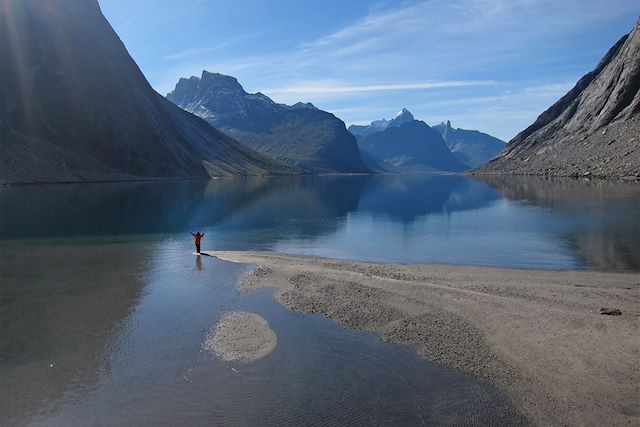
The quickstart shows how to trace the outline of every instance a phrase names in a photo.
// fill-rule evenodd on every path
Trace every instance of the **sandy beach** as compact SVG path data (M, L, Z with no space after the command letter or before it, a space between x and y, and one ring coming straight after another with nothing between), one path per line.
M257 265L256 269L244 276L238 284L239 289L247 292L265 287L275 287L277 300L293 311L327 316L346 328L373 331L384 341L410 346L426 359L455 370L487 379L503 390L528 419L538 425L637 425L640 421L640 275L575 271L518 270L455 265L389 265L284 255L268 252L208 252L213 256L229 261ZM623 315L615 316L599 314L601 308L619 309Z

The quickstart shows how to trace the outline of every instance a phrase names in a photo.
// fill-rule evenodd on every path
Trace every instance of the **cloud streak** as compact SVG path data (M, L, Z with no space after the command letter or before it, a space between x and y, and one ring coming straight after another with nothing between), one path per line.
M419 117L454 117L469 122L458 125L469 128L485 121L488 126L478 127L503 137L512 136L528 125L546 108L569 89L581 76L590 70L625 29L614 26L627 16L638 19L638 0L449 0L402 3L384 2L346 25L300 42L299 38L289 43L284 38L270 44L267 33L252 41L260 49L244 49L245 43L235 43L235 35L217 45L188 48L165 56L172 66L160 75L153 85L163 93L172 89L180 76L199 75L202 69L233 75L251 92L260 91L283 103L311 102L323 109L341 112L341 118L348 123L371 121L384 111L391 113L406 105ZM608 40L600 34L606 29ZM217 34L215 40L225 40Z
M343 86L321 86L307 85L285 87L266 89L262 92L276 96L277 95L292 94L309 96L314 95L339 94L341 95L348 94L372 92L400 91L415 90L424 90L465 87L494 85L498 82L487 80L489 81L438 81L415 83L401 83L370 85L356 86L349 85Z

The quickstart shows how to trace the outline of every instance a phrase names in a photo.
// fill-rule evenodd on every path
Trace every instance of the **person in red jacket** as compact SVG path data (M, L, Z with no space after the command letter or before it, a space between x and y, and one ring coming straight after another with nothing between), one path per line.
M191 234L194 237L195 241L196 251L199 255L201 251L201 249L200 244L201 246L201 240L203 236L204 238L204 233L196 232L195 235L192 231Z

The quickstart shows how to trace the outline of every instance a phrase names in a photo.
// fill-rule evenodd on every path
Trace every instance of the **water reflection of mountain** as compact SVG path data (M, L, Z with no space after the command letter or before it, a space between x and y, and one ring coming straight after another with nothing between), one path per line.
M305 237L332 232L339 224L338 219L344 218L349 212L360 211L387 216L393 220L410 222L423 215L476 208L498 196L488 187L467 178L451 176L407 175L403 176L337 176L225 179L210 181L188 181L29 186L23 187L6 187L0 190L0 239L125 235L186 232L191 229L219 226L229 230L286 229L289 236ZM277 235L269 235L268 239L278 239Z
M128 329L127 319L138 302L144 285L143 278L148 265L140 247L135 245L72 246L27 247L23 245L9 249L4 247L0 262L0 375L0 424L12 424L36 415L44 403L50 411L55 403L71 393L79 393L96 384L109 369L109 355L118 349Z
M288 222L294 224L299 221L304 222L305 226L313 228L315 222L343 217L348 213L357 209L358 201L366 184L371 177L363 176L324 176L292 178L286 177L268 179L265 185L265 190L262 196L244 204L241 209L236 209L233 216L226 221L225 226L238 228L242 227L252 229L278 226ZM212 184L209 188L211 194L218 198L222 194L229 192L229 187L222 187ZM312 235L313 230L306 230Z
M431 214L446 214L458 211L476 209L490 202L499 198L498 194L485 184L473 180L466 177L451 175L391 175L389 176L374 176L369 180L358 205L358 210L371 213L375 215L384 215L392 219L406 223L413 222L419 217Z
M128 183L51 185L19 187L7 187L0 191L0 239L35 237L146 234L184 231L194 224L201 226L215 223L265 192L264 182L243 182L231 186L221 179L221 186L229 189L214 197L208 197L207 187L210 181L185 181Z
M540 177L498 176L481 176L476 177L490 185L508 199L529 201L557 212L579 217L588 215L592 220L565 237L567 241L586 262L602 270L625 270L640 271L640 185L632 182L600 180L554 179Z

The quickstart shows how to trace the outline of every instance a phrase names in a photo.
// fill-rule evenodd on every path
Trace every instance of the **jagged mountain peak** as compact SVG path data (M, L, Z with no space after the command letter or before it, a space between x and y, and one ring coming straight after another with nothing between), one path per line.
M393 119L389 120L385 119L385 118L373 121L368 125L351 125L348 130L357 137L364 136L385 130L389 127L398 127L403 125L403 124L415 121L415 119L411 112L406 108L402 108Z
M228 88L236 91L240 93L246 93L241 85L235 77L230 76L218 73L214 73L204 70L200 79L202 85L210 87L214 86L218 88Z
M407 116L407 115L413 118L413 116L411 112L405 107L404 107L396 114L396 118L402 117L403 116Z
M262 153L292 165L298 166L309 172L341 172L358 173L369 172L362 160L355 139L346 129L343 122L330 113L317 109L313 104L299 102L291 106L277 103L262 93L247 93L235 77L204 71L201 79L180 79L174 91L167 95L168 99L180 107L198 116L244 144Z
M415 119L411 112L406 108L402 108L402 109L389 124L389 126L400 126L404 124L415 120Z

